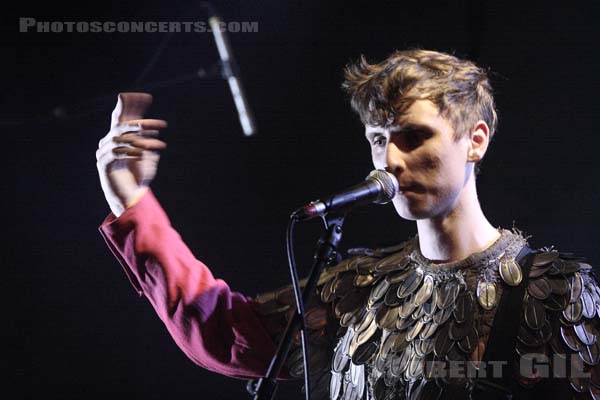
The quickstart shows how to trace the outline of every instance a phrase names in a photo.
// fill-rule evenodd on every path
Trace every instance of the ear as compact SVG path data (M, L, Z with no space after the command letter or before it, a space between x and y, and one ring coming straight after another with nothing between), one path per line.
M478 162L482 160L487 150L489 143L489 128L486 122L482 120L478 120L473 127L470 133L470 138L468 154L467 161L472 162Z

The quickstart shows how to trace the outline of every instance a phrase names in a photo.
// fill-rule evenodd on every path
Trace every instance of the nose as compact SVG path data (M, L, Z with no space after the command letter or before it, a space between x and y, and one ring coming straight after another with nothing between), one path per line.
M386 146L385 163L386 161L385 170L397 176L400 173L406 169L405 159L406 155L394 142L390 141Z

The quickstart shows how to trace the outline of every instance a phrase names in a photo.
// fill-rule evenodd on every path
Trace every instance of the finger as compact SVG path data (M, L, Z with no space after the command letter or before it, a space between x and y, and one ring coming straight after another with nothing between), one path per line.
M115 138L115 142L128 144L132 146L148 150L161 150L167 147L167 144L163 141L157 139L147 138L142 138L139 137L135 138L131 138L127 140L121 140L117 141L116 139L121 139L119 138Z
M168 125L167 121L158 119L134 119L132 120L127 120L120 123L122 125L126 125L139 126L143 129L151 129L149 130L158 129L165 129Z
M112 150L117 146L117 144L111 141L109 142L104 144L97 149L96 154L96 159L99 160L105 156L103 155L109 154L114 157Z
M156 139L142 139L137 145L127 144L114 147L112 150L114 154L122 154L137 155L142 153L145 151L154 152L158 153L162 149L166 148L166 143Z
M105 146L105 147L98 149L96 153L96 158L98 163L102 163L106 164L117 158L118 158L122 157L118 154L115 154L113 151L115 147L111 146Z
M157 137L159 134L159 130L143 130L138 132L132 133L125 133L119 136L115 136L112 138L113 142L122 143L127 143L133 140L139 139L140 137L145 138Z
M129 132L138 132L142 130L141 126L138 124L133 125L131 124L119 124L119 125L112 127L108 134L99 141L98 147L101 147L107 143L112 141L113 138Z
M115 147L112 151L115 155L122 156L122 155L139 157L142 156L145 150L140 148L126 147Z

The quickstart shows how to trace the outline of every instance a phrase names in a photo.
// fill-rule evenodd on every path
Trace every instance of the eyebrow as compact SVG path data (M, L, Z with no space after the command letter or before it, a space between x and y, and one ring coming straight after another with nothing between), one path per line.
M415 123L407 123L399 127L394 127L389 129L390 133L393 134L412 132L412 131L421 130L429 132L432 132L432 130L429 126L421 124ZM369 139L377 135L384 134L384 132L380 130L375 129L365 133L365 136Z

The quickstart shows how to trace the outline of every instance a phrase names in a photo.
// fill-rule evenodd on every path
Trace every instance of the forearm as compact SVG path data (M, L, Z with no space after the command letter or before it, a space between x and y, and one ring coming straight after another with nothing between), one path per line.
M243 295L232 291L224 281L215 278L207 267L196 259L173 228L152 192L148 191L136 204L128 209L118 218L111 215L101 224L100 231L113 253L118 259L138 293L146 296L178 345L192 361L207 369L233 377L244 378L263 376L276 348L256 311L255 304Z

